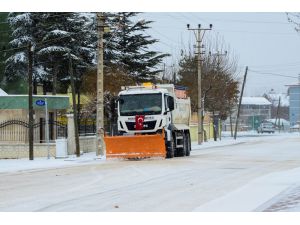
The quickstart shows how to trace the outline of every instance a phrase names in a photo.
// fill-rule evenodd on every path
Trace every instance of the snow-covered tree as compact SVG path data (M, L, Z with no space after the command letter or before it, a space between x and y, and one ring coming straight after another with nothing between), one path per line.
M14 53L6 61L6 71L5 69L6 76L6 80L13 80L17 78L24 78L27 73L27 60L26 47L30 42L35 44L35 38L33 35L34 20L31 13L10 13L8 16L8 21L10 26L12 30L12 40L10 43L10 47L16 49Z
M6 75L7 79L13 79L17 77L27 78L27 47L29 42L35 47L34 56L34 82L44 84L44 91L56 91L57 87L61 91L66 91L69 84L69 66L68 54L70 52L73 63L73 67L77 90L80 90L82 78L87 69L96 65L97 36L96 21L96 13L46 13L10 13L8 19L10 26L13 31L12 36L11 47L16 49L11 56L6 61ZM147 34L147 30L153 21L137 20L138 13L120 13L106 13L106 22L112 32L105 33L104 39L104 44L105 50L104 54L106 74L117 73L116 68L122 73L135 78L136 81L155 79L159 71L158 65L167 54L163 54L149 49L151 45L158 41Z
M17 48L16 52L6 61L6 73L8 78L12 78L18 76L26 78L27 72L27 51L26 47L30 41L35 48L34 55L34 80L39 83L43 84L46 90L56 92L57 87L57 83L63 84L65 91L69 83L68 70L68 66L69 62L68 57L69 51L73 62L75 74L79 76L83 73L85 69L89 67L95 57L95 29L89 24L91 20L87 14L79 13L10 13L8 20L13 31L11 45L12 48ZM58 82L63 80L65 82Z
M151 21L147 21L142 19L136 20L139 13L131 12L122 12L118 13L107 14L107 23L111 29L110 33L105 34L105 59L108 65L112 63L116 64L122 71L127 73L131 76L135 77L137 81L144 80L155 79L156 75L161 71L157 67L164 57L168 56L168 54L163 54L149 49L151 45L157 42L159 40L154 39L146 32L150 27Z

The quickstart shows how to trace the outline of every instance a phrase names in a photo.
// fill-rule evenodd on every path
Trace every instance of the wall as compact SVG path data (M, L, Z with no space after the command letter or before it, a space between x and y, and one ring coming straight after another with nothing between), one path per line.
M82 136L79 138L80 142L80 151L84 152L85 153L92 152L96 152L95 145L96 147L96 136Z
M0 122L2 122L8 120L28 120L27 114L27 110L21 110L23 109L17 110L5 109L1 109L0 114Z
M198 126L197 124L193 124L191 125L190 126L190 131L191 139L192 143L194 141L198 141ZM207 136L207 140L212 139L213 139L213 123L211 122L211 123L207 124L209 123L203 125L203 127L205 131ZM219 123L219 137L221 134L221 123Z
M290 121L290 125L292 126L298 123L296 122L299 121L300 121L300 86L296 86L294 87L289 87L289 93L290 99L289 97L290 105L289 115Z
M29 156L29 148L28 144L6 143L0 143L0 159L9 159L28 158ZM80 150L85 153L91 152L95 152L96 141L96 137L94 136L88 136L86 137L80 137ZM34 147L34 157L47 157L48 153L47 146L47 144L36 144L35 142ZM50 154L51 158L56 156L56 145L55 143L51 143L49 144L50 148Z
M13 159L28 158L29 156L29 149L28 144L0 144L0 159ZM47 157L48 153L48 151L47 144L35 144L34 147L34 157ZM55 157L55 145L54 143L50 143L50 156Z

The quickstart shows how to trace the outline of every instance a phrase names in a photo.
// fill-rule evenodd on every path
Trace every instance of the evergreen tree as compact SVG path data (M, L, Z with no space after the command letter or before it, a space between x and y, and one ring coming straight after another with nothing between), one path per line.
M157 65L162 62L163 58L170 55L149 50L150 46L158 41L158 40L151 38L146 32L150 27L149 25L154 21L146 21L144 20L134 21L137 17L138 13L132 12L119 12L121 13L107 14L107 22L110 27L113 28L112 32L105 35L106 43L105 59L108 65L113 63L119 67L124 72L131 76L135 77L136 81L149 80L154 80L156 76L161 70L157 69Z
M0 13L0 85L4 77L5 64L5 60L9 54L9 52L7 52L8 47L9 49L10 33L11 33L8 25L7 20L8 13Z
M17 78L26 79L27 75L27 47L29 42L35 47L34 56L34 78L35 84L40 83L44 85L46 91L54 91L58 88L59 91L66 91L69 84L68 69L68 54L70 51L73 62L76 85L78 91L82 83L82 77L88 68L95 66L96 62L97 38L95 13L10 13L8 19L12 33L12 40L9 47L16 48L12 55L6 60L6 80L13 80ZM150 80L154 80L160 71L157 66L167 54L162 54L158 52L149 50L149 47L158 40L154 39L147 35L146 30L150 28L151 21L134 21L139 13L107 13L107 25L111 28L111 32L105 34L104 39L105 52L104 54L106 74L116 74L119 72L135 78L135 81Z
M27 51L26 46L30 42L35 46L34 63L34 77L35 83L40 83L44 85L44 90L56 92L58 82L64 80L61 84L64 84L62 90L66 91L69 83L68 70L68 54L70 51L75 71L75 75L83 73L86 68L93 63L92 61L95 56L95 49L93 44L88 41L96 41L89 38L89 33L95 32L85 28L85 20L87 17L78 13L11 13L8 20L13 31L12 35L13 39L10 43L12 47L19 48L11 57L6 60L6 70L8 79L13 79L16 77L21 77L25 78L27 74Z
M26 45L27 47L30 41L33 45L35 43L35 39L32 34L34 33L32 28L34 27L33 23L34 23L31 13L10 13L8 16L8 21L10 25L12 32L12 39L10 42L10 48L14 48L16 49L11 56L7 58L5 72L6 76L5 77L8 82L13 81L19 78L24 79L27 73L27 56L26 52L27 50Z

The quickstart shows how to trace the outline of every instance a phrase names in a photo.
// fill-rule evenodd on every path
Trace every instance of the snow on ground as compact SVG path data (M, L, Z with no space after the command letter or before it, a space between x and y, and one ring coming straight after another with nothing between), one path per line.
M261 207L259 211L270 212L300 212L300 185L298 184L299 185L294 185L289 188L285 191L284 191L270 201L265 204Z
M276 139L280 138L281 139L285 139L286 137L290 137L299 136L300 138L300 134L299 132L295 132L289 133L291 132L286 132L271 134L266 134L268 133L262 134L258 134L257 131L246 131L244 132L238 132L236 140L232 137L231 138L230 132L222 132L222 136L220 141L220 138L217 138L217 142L212 139L206 142L204 142L200 145L199 146L197 142L192 142L192 149L195 150L199 150L211 148L216 147L220 147L224 146L240 144L245 143L249 143L254 142L260 139Z
M99 161L105 162L104 161L104 159L98 158L96 156L95 152L90 152L92 153L86 153L82 155L78 158L74 155L69 156L68 158L64 158L56 159L52 157L49 160L45 157L35 158L34 160L24 159L4 159L0 160L0 173L11 172L19 172L27 170L31 170L46 169L63 167L68 166L74 166L82 164L86 164L99 163Z
M97 158L95 151L90 153L86 153L82 155L78 158L75 156L69 156L69 158L63 159L56 159L52 157L50 159L44 158L36 158L32 161L27 159L10 159L0 160L0 173L7 172L15 172L27 170L48 169L52 168L56 168L68 166L74 166L79 165L84 163L86 164L99 163L99 158ZM192 147L193 151L203 150L203 153L212 148L234 145L245 143L251 143L263 138L266 139L275 139L288 137L293 136L300 136L300 133L294 133L258 134L254 131L248 132L239 132L236 141L230 136L230 132L223 132L222 137L216 141L212 140L212 139L199 145L195 142L192 143ZM101 159L102 163L104 163L105 159Z
M224 133L222 140L205 142L201 145L193 144L193 150L190 157L180 157L166 160L111 161L95 160L95 153L84 154L81 158L72 157L68 159L50 159L42 158L31 161L27 159L17 160L0 160L0 211L104 211L124 212L141 211L145 212L158 211L299 211L300 188L300 168L299 133L266 134L262 135L254 132L240 133L237 140L233 140L228 133Z
M294 169L282 172L274 173L261 177L230 193L222 197L207 203L195 209L194 211L210 212L215 211L231 211L238 212L261 211L282 211L282 209L292 209L292 211L300 211L300 168ZM289 190L292 185L292 187L297 186L297 193L286 192L287 188ZM281 202L278 202L278 195L280 196ZM271 199L269 203L268 201Z

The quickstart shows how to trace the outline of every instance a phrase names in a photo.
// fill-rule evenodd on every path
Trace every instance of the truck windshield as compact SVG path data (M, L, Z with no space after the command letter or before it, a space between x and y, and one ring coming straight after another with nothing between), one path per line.
M120 111L120 115L123 116L144 115L146 115L161 114L162 110L162 94L136 94L134 95L121 95L119 101Z

